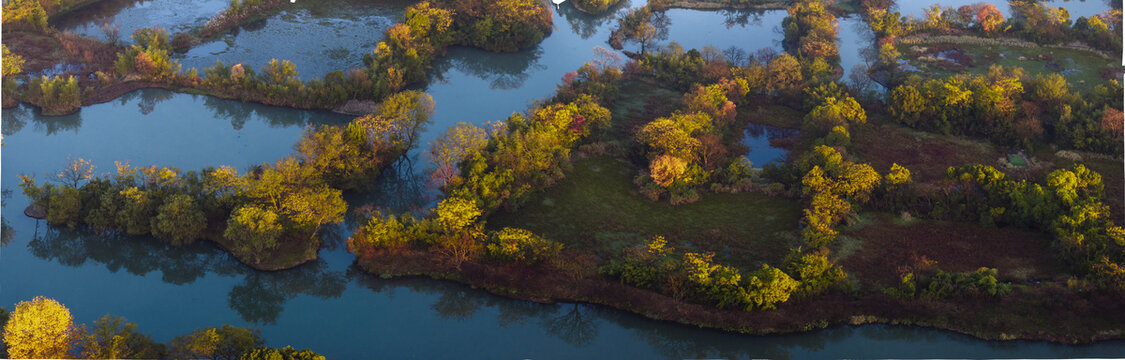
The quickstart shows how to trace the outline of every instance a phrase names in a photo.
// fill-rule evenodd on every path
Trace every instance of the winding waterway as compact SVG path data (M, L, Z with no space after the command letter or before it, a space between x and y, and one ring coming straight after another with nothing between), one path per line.
M4 244L0 251L0 306L8 307L41 294L66 303L79 323L89 323L108 312L125 317L162 342L200 327L227 324L260 328L271 346L309 347L331 358L367 358L375 354L393 358L690 358L713 357L749 358L934 357L1104 357L1125 355L1125 342L1117 341L1077 347L1035 342L989 342L938 330L892 326L837 327L801 334L770 336L746 336L651 320L620 311L579 304L543 304L506 299L450 282L423 279L382 279L358 271L341 245L356 218L326 231L319 261L281 272L255 272L207 243L173 248L146 238L110 237L53 228L21 214L28 201L18 188L18 174L35 175L42 182L71 158L89 158L101 173L113 170L113 161L128 160L134 165L160 164L187 170L226 164L242 168L287 156L306 125L343 123L348 118L325 112L299 111L156 90L141 90L108 103L86 107L73 116L45 117L26 107L2 110L5 159L2 165ZM479 124L525 109L535 100L551 95L562 76L593 57L593 47L605 45L613 21L609 15L591 16L564 4L555 15L555 32L536 48L512 54L494 54L469 48L453 48L433 65L431 82L421 87L437 100L435 119L422 138L423 147L450 126L462 121ZM224 61L260 62L261 52L277 46L268 56L293 59L306 77L349 66L380 36L383 28L399 15L385 15L401 4L367 6L348 0L355 12L341 21L341 12L308 8L289 10L264 21L266 25L223 36L216 44L197 48L201 63ZM688 48L705 46L779 49L781 12L712 12L669 10L669 38ZM380 179L378 192L348 195L353 205L371 202L400 211L429 203L421 178L427 161L416 150ZM286 34L298 24L346 32L363 21L373 21L370 38L339 43L349 55L339 63L321 63L324 51L281 46L281 42L319 41L325 34ZM143 13L177 4L178 0L126 2L114 10L123 29L156 16ZM767 144L775 129L751 129L747 140L757 165L785 155ZM841 23L842 41L859 43L866 28L845 19ZM201 23L199 11L185 11L164 26L171 28ZM861 45L840 44L844 64L858 64Z

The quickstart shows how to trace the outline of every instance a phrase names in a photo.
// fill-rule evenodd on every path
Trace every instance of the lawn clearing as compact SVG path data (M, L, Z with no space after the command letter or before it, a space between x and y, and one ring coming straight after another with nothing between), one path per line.
M756 193L722 194L704 194L699 202L674 206L665 201L652 201L638 193L632 181L638 171L626 162L606 156L580 160L562 182L532 197L523 208L510 212L498 212L488 219L488 228L520 227L575 248L591 251L604 258L617 256L622 247L634 245L653 235L664 235L671 245L690 251L713 251L718 262L746 268L765 262L776 265L798 241L797 223L801 213L799 202Z

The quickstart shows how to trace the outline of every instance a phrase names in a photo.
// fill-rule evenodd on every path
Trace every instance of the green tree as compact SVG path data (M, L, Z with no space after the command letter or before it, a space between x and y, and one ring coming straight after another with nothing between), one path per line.
M909 126L915 126L922 118L927 106L926 101L916 87L909 85L900 85L891 92L888 104L888 112L900 122Z
M486 247L490 256L498 259L522 263L533 264L549 260L557 256L562 249L563 244L545 239L528 230L516 228L505 228L492 234Z
M258 348L242 354L237 360L326 360L324 356L316 353L310 349L297 350L289 346L280 349L272 348Z
M167 351L164 345L154 342L149 335L144 335L137 332L137 327L135 323L127 322L124 318L111 315L106 315L94 322L94 326L85 333L82 343L82 357L92 359L148 359L163 358L167 356Z
M190 194L175 194L167 198L165 203L158 208L157 215L153 220L151 227L153 235L158 238L170 240L173 245L189 244L202 237L207 225L206 218L203 211Z
M82 200L82 195L80 191L73 187L64 186L56 188L50 192L47 213L47 221L53 224L64 225L71 229L75 229L82 221L81 212L83 207Z
M224 233L224 237L229 240L237 247L252 254L256 262L261 262L261 255L266 251L276 248L283 231L278 214L268 209L264 209L253 205L244 205L233 212L227 223L227 228Z
M764 264L761 269L751 276L747 287L747 291L750 301L754 306L764 310L774 309L777 304L787 301L792 293L797 290L799 283L781 270Z
M305 187L285 196L284 205L288 218L310 233L310 239L315 238L316 234L324 224L339 223L343 221L343 215L346 211L347 205L344 201L340 190L321 185L313 188Z
M429 152L430 159L435 164L436 168L432 177L437 185L444 185L458 175L459 165L463 160L472 157L487 145L488 140L486 132L481 128L465 122L461 122L450 128L432 143Z
M222 360L236 360L243 354L263 346L264 342L258 330L252 330L226 325L219 327L200 328L190 334L176 337L170 342L170 357L182 359L186 358Z
M472 201L457 197L451 197L440 202L434 211L438 223L447 234L453 234L473 224L482 213L481 209Z
M13 75L17 75L22 73L22 68L26 61L20 56L10 51L6 46L7 45L0 44L0 49L2 49L2 75L6 78Z

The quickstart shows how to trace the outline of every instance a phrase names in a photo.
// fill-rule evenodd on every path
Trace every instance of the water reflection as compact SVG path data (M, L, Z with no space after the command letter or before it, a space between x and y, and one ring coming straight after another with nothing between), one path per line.
M6 218L0 217L0 248L5 247L11 242L15 235L15 230L8 222ZM5 189L0 192L0 208L6 207L9 202L12 192L11 190Z
M3 136L8 137L20 131L27 123L28 119L32 117L31 110L29 107L23 106L19 106L9 109L4 109L3 117L0 117L0 126Z
M583 39L588 39L597 34L600 28L606 25L611 25L616 24L617 14L620 10L631 8L631 1L624 0L613 6L603 13L595 15L586 13L579 10L569 1L557 7L557 11L570 26L573 33L578 35Z
M798 131L794 129L781 128L753 123L751 123L746 126L743 142L749 149L746 156L752 163L756 167L760 167L770 162L783 160L788 153L785 148L796 138Z
M598 327L593 308L582 306L576 303L571 306L569 310L564 310L561 315L546 318L543 322L548 334L558 338L573 346L579 347L583 347L590 344L597 336L598 332Z
M327 299L339 297L346 288L347 281L344 271L330 271L324 259L292 269L272 272L249 271L242 283L234 287L229 294L229 304L232 309L239 313L243 320L257 324L275 324L287 301L301 294Z
M238 262L225 252L211 245L200 243L187 246L173 247L151 238L115 235L96 235L85 232L40 225L38 221L28 246L29 252L36 257L70 267L81 267L89 262L100 264L113 273L123 270L130 274L143 277L158 271L162 282L175 285L190 284L210 274L240 278L241 282L229 291L229 305L247 322L264 325L275 323L283 310L285 302L299 295L308 295L326 299L340 296L347 282L344 272L330 270L325 262L321 260L288 270L272 272L257 271Z
M82 125L82 110L72 114L57 116L43 116L40 109L34 108L33 110L24 112L26 114L30 114L33 122L35 131L43 133L47 135L56 135L64 131L68 131L77 134ZM19 107L24 108L29 105L20 104Z
M378 210L386 214L418 213L437 198L438 192L428 185L426 173L414 165L418 162L418 155L403 157L382 171L377 179L370 184L368 188L361 191L345 193L345 199L351 209L361 209L358 213L353 211L345 219L345 223L350 229L359 226L357 222L366 219L361 213L373 210Z
M161 89L143 89L127 93L105 105L100 104L82 108L78 113L59 116L44 116L38 108L24 104L4 110L2 121L3 135L7 137L20 132L31 120L36 131L50 135L56 135L66 131L78 134L83 124L83 113L92 113L101 115L104 108L112 107L117 116L132 117L116 109L134 105L141 118L158 115L164 120L169 117L206 117L229 120L233 130L241 130L249 120L258 120L273 128L301 126L309 124L329 124L338 125L344 123L348 117L321 111L303 111L237 101L202 95L176 93ZM168 103L172 111L157 112L163 103ZM202 107L210 112L200 112L197 103L202 103Z
M136 102L140 114L145 115L149 115L156 109L156 105L172 98L176 94L172 92L164 90L149 90L145 91L133 91L119 97L114 100L123 107L131 102Z
M473 48L461 47L455 47L448 50L445 57L437 59L433 64L430 81L446 81L445 75L452 69L490 82L490 89L497 90L517 89L523 86L532 72L546 69L546 66L538 64L543 52L542 48L538 47L514 53L495 53Z

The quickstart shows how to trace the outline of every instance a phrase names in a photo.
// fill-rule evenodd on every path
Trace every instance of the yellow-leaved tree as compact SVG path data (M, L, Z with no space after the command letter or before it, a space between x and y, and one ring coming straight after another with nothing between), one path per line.
M8 348L8 353L11 358L66 358L69 350L77 338L76 328L69 310L59 302L49 298L38 296L32 300L18 303L4 328L4 341Z

